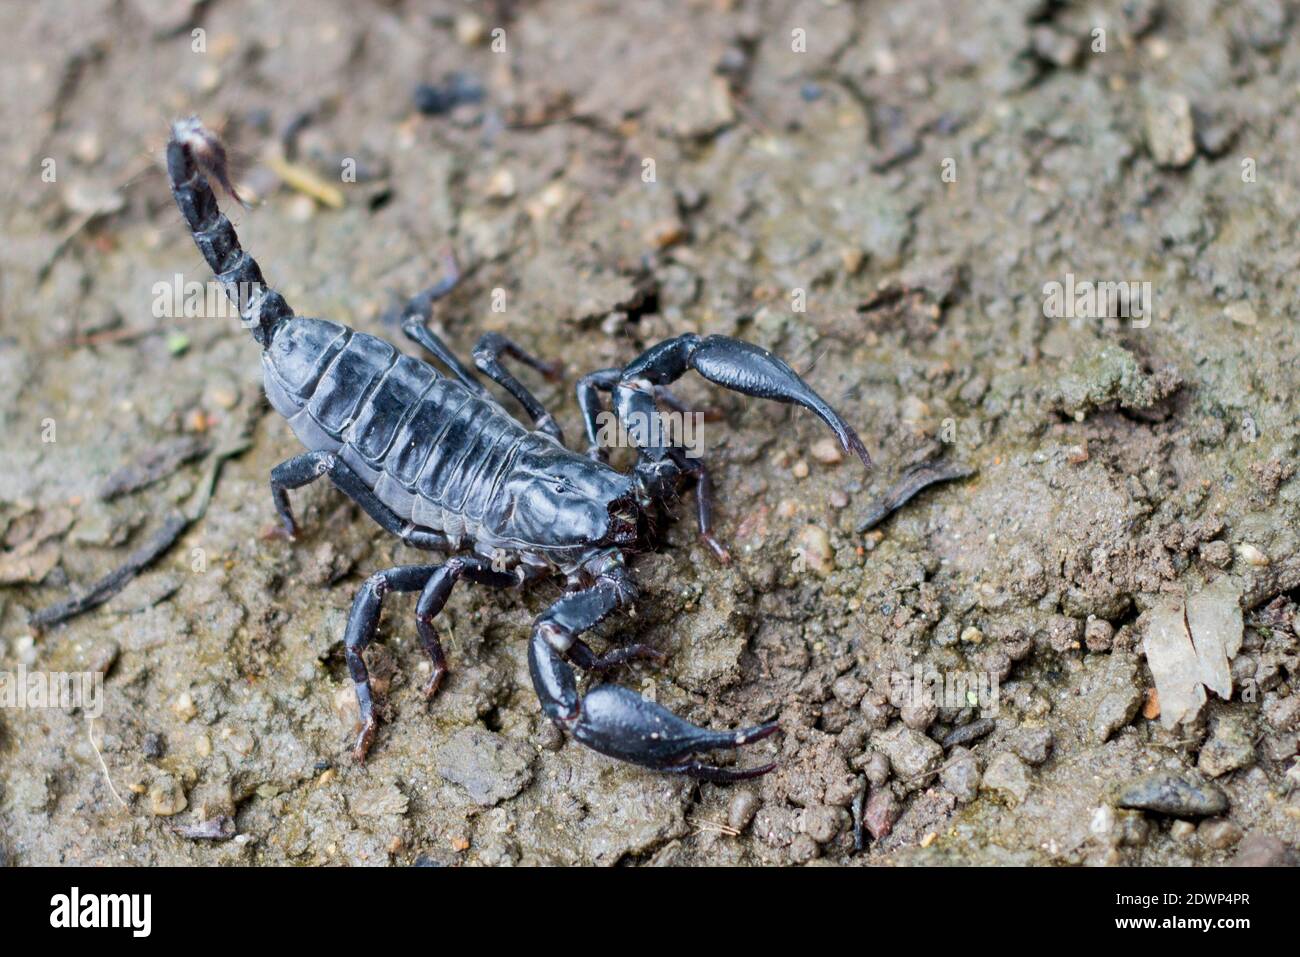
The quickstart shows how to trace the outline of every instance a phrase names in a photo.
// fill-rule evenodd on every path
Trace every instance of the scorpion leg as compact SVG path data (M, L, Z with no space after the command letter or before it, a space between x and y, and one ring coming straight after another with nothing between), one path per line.
M417 526L403 520L383 503L354 471L334 453L321 453L327 463L327 473L337 488L359 505L378 524L386 531L397 536L405 543L415 548L424 550L453 551L452 543L441 533Z
M481 337L473 351L475 363L478 369L509 392L524 408L530 417L536 429L550 435L563 445L564 439L561 428L532 393L503 367L500 360L502 356L510 356L544 375L548 380L558 381L562 372L562 364L545 362L533 356L508 338L498 333L488 333Z
M442 611L456 582L463 576L477 583L499 587L509 587L518 583L516 576L494 570L489 560L475 557L453 557L436 569L425 584L417 603L416 613L417 631L422 646L432 662L431 675L423 690L426 701L434 696L447 672L446 660L438 634L432 623L434 617Z
M602 415L608 414L601 401L598 393L612 391L619 379L622 371L618 368L608 368L589 373L581 377L576 384L577 398L582 415L588 441L587 456L598 461L607 462L609 457L607 448L602 445L600 439Z
M313 451L303 453L281 463L272 470L270 480L273 501L287 537L292 541L299 532L287 491L302 487L316 480L329 471L333 453Z
M714 488L710 474L702 459L686 459L686 468L696 476L695 492L697 509L697 523L700 537L713 551L719 560L725 564L730 563L731 557L726 548L714 537L712 527L712 508Z
M630 602L636 594L630 582L619 576L601 576L592 587L566 595L536 619L529 649L530 673L545 714L582 744L615 758L662 771L686 774L699 779L722 782L752 778L772 770L774 763L738 771L704 764L690 757L697 751L736 748L769 736L778 729L774 723L733 731L713 731L696 726L626 688L610 684L598 686L581 699L577 693L574 672L562 655L571 654L578 636L593 627L615 609Z
M453 586L462 576L479 583L507 587L516 583L515 576L494 571L487 560L470 557L456 557L440 565L425 564L394 567L371 576L363 585L353 603L345 633L345 657L355 688L361 720L361 729L354 747L354 755L359 762L364 760L374 739L378 724L374 711L372 691L362 653L374 638L384 598L388 592L421 592L416 611L417 629L422 646L433 662L433 674L423 690L426 698L431 697L446 674L446 661L432 620L444 607Z
M450 254L445 257L445 275L435 285L411 298L403 310L401 328L408 338L428 351L451 371L460 382L481 396L487 396L487 391L471 369L465 365L449 346L427 326L433 303L449 294L460 280L459 268L454 258Z
M357 762L363 762L373 742L378 724L374 711L373 696L368 673L362 654L364 650L373 640L384 597L390 591L408 592L423 588L430 578L442 566L434 565L398 566L375 574L368 578L355 597L345 631L345 659L353 682L358 703L361 727L353 749Z
M665 656L662 652L648 645L637 643L625 645L614 649L602 655L598 655L584 640L575 638L566 655L568 660L582 669L602 674L630 661L637 660L646 660L663 661Z

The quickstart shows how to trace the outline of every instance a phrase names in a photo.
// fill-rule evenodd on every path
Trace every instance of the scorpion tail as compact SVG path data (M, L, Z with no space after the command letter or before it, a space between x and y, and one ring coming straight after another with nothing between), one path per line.
M167 165L172 193L197 246L230 299L238 308L243 324L265 349L281 325L294 314L281 295L267 285L255 260L242 250L232 224L219 209L216 196L204 173L211 175L236 202L244 205L230 181L225 150L217 137L204 127L196 116L174 123L166 150Z
M774 764L738 769L710 766L692 758L696 752L737 748L767 737L779 730L775 723L728 731L719 731L698 727L630 690L613 684L601 684L583 697L578 696L573 668L561 656L564 649L573 647L578 633L595 625L620 599L617 587L606 582L599 582L592 589L568 595L537 619L529 649L530 674L546 715L584 745L612 757L665 772L679 773L705 780L725 782L757 777L773 769Z

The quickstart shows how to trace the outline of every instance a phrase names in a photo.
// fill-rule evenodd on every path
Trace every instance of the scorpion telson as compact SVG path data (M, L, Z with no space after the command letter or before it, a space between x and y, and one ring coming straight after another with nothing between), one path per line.
M361 725L354 751L364 761L378 724L363 652L374 637L383 599L389 592L417 592L417 635L433 666L423 693L432 698L448 669L434 621L460 579L495 587L520 586L551 575L564 579L565 594L534 622L528 657L532 681L545 713L580 742L609 756L652 768L720 782L763 775L773 764L740 770L711 766L694 759L697 752L737 748L772 734L776 723L730 731L702 729L626 688L604 683L580 697L571 665L600 674L632 659L661 657L655 649L632 643L599 655L579 637L637 597L626 556L649 545L649 515L695 484L699 534L723 561L727 553L711 534L710 477L703 464L658 437L638 439L637 464L629 476L610 468L596 435L605 392L620 419L655 411L656 402L675 402L665 387L692 368L706 379L740 393L804 406L823 418L846 448L870 467L868 454L854 430L782 360L752 344L722 336L681 335L649 349L628 366L590 373L576 387L590 447L585 456L566 449L560 428L533 395L501 365L505 356L554 378L559 372L497 333L485 335L472 352L477 370L510 393L529 414L532 430L513 418L427 324L432 303L453 289L456 270L407 304L402 323L404 334L439 360L450 376L382 341L334 322L296 316L240 245L230 221L222 214L205 173L229 189L223 151L217 139L194 118L175 123L166 153L172 192L196 244L261 347L266 395L308 450L271 470L272 499L288 537L298 532L287 492L325 475L380 525L414 548L446 553L444 562L398 566L371 575L356 596L345 631L345 655L359 701Z

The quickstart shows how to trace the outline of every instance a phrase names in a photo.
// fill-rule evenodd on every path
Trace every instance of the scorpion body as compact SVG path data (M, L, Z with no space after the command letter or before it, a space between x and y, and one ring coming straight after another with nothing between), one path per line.
M406 536L421 528L441 532L454 550L466 545L485 558L506 562L511 558L555 570L571 571L593 543L584 533L597 532L609 513L602 503L608 499L629 508L629 532L633 532L631 482L619 472L566 450L547 434L528 430L493 400L439 374L427 364L404 355L384 340L323 320L299 319L276 338L263 355L266 393L306 448L336 456L403 523ZM513 489L549 479L557 495L571 495L575 506L592 511L586 522L570 519L561 530L570 533L543 549L520 550L537 539L538 526L552 524L556 516L546 497L521 510Z
M308 450L272 469L272 498L288 538L298 532L287 492L325 475L382 527L416 549L447 553L444 562L393 567L367 578L354 601L344 637L345 656L358 698L361 726L353 752L364 761L378 727L363 651L374 637L384 598L390 592L417 592L416 633L433 666L424 696L433 697L448 669L434 621L460 579L497 587L521 586L547 576L563 577L566 593L535 620L529 648L529 672L545 713L576 739L602 753L652 768L723 782L770 771L772 764L740 770L707 765L693 757L697 752L738 747L774 733L774 722L729 732L703 729L617 684L602 684L579 696L573 665L600 675L632 659L661 657L642 644L626 644L600 656L579 636L637 598L626 557L648 543L651 512L695 484L699 533L722 561L728 556L711 532L711 481L703 463L657 436L633 434L639 460L630 475L612 469L598 440L602 393L611 394L613 410L623 422L648 421L660 402L676 403L665 386L690 369L737 392L802 405L819 415L869 468L869 456L855 432L786 363L754 345L722 336L683 335L654 346L626 367L600 370L581 378L576 390L590 445L586 456L566 449L559 425L500 361L506 355L554 379L559 372L500 335L486 334L474 349L475 368L513 395L533 420L531 430L509 414L427 324L432 304L456 284L454 266L443 281L412 299L403 315L403 331L445 366L451 376L377 338L333 322L296 316L241 246L204 173L211 175L231 194L223 147L195 118L174 123L166 157L173 195L197 245L262 350L266 396Z

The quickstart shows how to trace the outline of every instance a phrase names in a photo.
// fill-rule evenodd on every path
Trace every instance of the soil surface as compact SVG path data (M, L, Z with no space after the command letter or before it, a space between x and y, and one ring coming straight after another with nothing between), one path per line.
M105 672L103 712L0 708L0 859L9 863L600 864L839 863L1207 864L1292 861L1300 844L1297 403L1300 283L1300 47L1294 2L1002 2L401 3L83 0L0 7L0 145L7 173L0 203L0 670ZM736 753L737 764L779 763L773 774L738 786L703 784L622 765L564 739L540 713L527 673L525 636L558 587L503 593L462 585L441 617L453 673L430 705L410 596L391 597L370 662L387 718L364 768L349 760L356 711L340 641L352 594L374 570L419 559L323 482L293 494L304 532L294 544L275 538L267 472L301 447L262 398L257 346L234 319L157 303L169 286L210 279L171 201L160 160L169 120L193 113L224 134L253 208L230 211L244 244L295 309L403 342L393 310L436 279L451 247L466 277L434 317L462 356L489 330L565 363L566 385L524 374L574 443L582 434L571 382L682 331L740 336L785 356L860 431L877 464L871 472L838 453L815 415L683 379L680 395L724 412L703 434L718 491L717 530L736 560L723 567L695 535L688 494L662 552L637 557L637 612L603 625L594 643L636 638L668 654L612 676L697 722L726 728L778 718L784 733ZM179 510L193 518L172 547L109 602L65 624L38 632L32 613L86 589L140 548ZM936 459L974 467L974 476L927 489L868 533L855 528L910 466ZM1148 310L1108 308L1053 309L1051 283L1149 282ZM955 695L916 694L937 675Z

